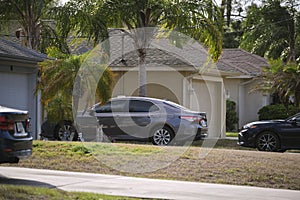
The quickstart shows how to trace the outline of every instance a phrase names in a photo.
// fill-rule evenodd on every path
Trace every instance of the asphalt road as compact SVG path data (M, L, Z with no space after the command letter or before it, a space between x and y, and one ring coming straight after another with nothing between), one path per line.
M182 199L186 200L190 199L219 200L245 200L249 199L262 200L300 200L300 191L274 189L254 187L213 184L191 182L179 181L161 180L141 178L136 178L120 176L73 172L69 172L49 170L23 168L9 167L0 167L0 184L6 184L29 185L51 188L56 188L67 191L75 191L90 192L111 195L147 198L178 199Z

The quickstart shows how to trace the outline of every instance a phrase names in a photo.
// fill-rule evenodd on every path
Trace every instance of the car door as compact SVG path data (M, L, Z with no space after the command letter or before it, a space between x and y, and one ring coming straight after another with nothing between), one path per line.
M123 130L128 137L129 138L134 139L138 139L143 140L148 139L152 115L158 111L160 109L155 104L149 101L143 100L130 100L129 102L127 115L123 115L122 126Z
M118 125L119 117L122 113L124 105L124 101L120 100L113 100L115 101L111 101L106 104L95 109L96 114L95 115L97 118L99 124L102 125L103 132L108 136L112 138L117 138L121 133L121 131Z
M287 123L283 128L282 126L283 138L283 145L289 147L295 147L300 148L300 115L298 115L294 117L288 120L287 119Z

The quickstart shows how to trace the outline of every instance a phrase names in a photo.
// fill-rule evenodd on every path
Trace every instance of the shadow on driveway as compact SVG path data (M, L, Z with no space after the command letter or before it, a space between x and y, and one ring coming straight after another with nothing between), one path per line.
M15 185L24 186L28 186L41 187L48 188L52 189L57 187L50 184L37 181L29 180L20 179L8 178L0 174L0 184Z

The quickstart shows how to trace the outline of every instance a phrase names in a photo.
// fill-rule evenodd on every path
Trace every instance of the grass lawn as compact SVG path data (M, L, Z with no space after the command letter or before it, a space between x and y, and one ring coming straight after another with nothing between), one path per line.
M55 189L50 189L38 187L22 186L4 185L0 185L0 200L48 200L49 199L54 200L52 199L59 200L75 200L73 199L80 200L103 200L101 199L110 200L134 200L138 198L134 198L120 197L103 195L90 193L76 192L66 192L61 190Z
M238 133L236 132L226 132L226 137L238 137Z
M71 171L86 172L132 176L162 179L180 180L191 181L229 184L242 185L300 190L300 153L277 153L261 152L251 149L251 151L236 145L236 141L232 140L219 140L213 149L200 148L202 141L196 142L182 154L182 147L173 146L165 147L161 147L150 145L115 143L91 143L87 146L79 142L66 142L34 141L33 154L30 159L21 160L19 164L14 166ZM125 171L119 171L112 167L111 162L119 167L122 166L137 167L141 168L163 164L178 152L177 157L171 162L154 171L142 173L136 173Z

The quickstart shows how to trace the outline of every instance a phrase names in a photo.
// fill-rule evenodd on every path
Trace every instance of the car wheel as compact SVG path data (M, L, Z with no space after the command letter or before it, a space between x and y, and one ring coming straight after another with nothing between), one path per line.
M169 128L165 126L163 127L162 127L154 129L152 139L152 143L155 145L161 145L159 146L169 145L172 141L174 137L174 135L173 131Z
M56 128L55 134L55 138L58 140L63 141L76 141L78 140L78 136L77 132L75 128L71 122L61 122L63 123L58 124Z
M280 148L280 143L279 139L277 135L271 132L264 132L259 135L256 142L257 146L257 149L260 151L270 151L274 152L279 150L278 149Z

